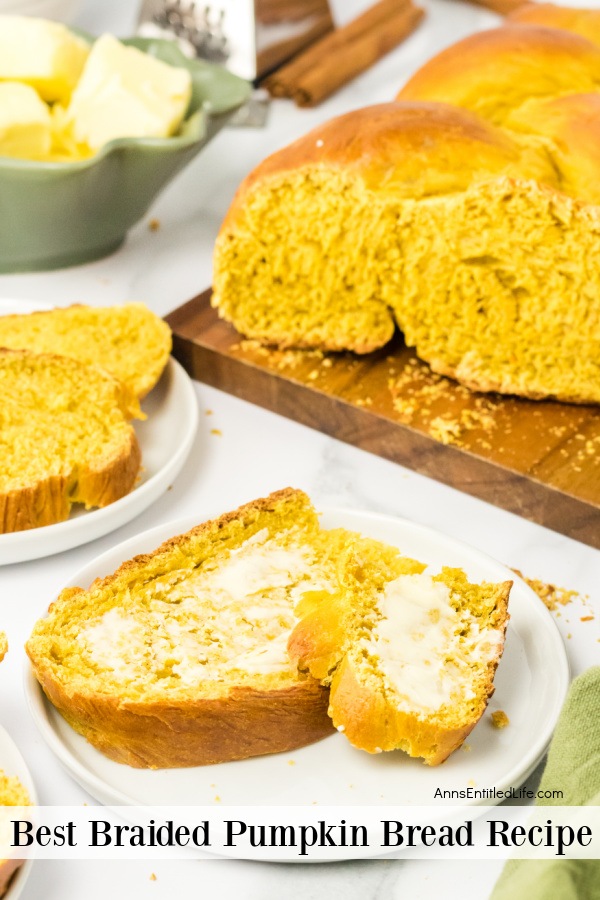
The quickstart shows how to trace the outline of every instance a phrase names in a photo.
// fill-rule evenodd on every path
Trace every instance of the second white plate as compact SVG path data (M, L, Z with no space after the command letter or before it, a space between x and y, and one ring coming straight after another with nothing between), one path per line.
M0 535L0 566L52 555L88 542L115 530L141 513L167 489L182 468L192 448L198 425L198 406L192 382L186 371L171 357L159 382L142 404L148 419L134 424L142 454L142 470L139 482L130 493L106 507L87 511L77 505L68 520L40 528ZM26 313L49 308L38 303L0 299L0 315L17 312Z
M37 804L37 796L34 783L25 761L13 740L5 729L0 726L0 768L8 776L12 777L17 776L27 791L32 804ZM4 896L4 900L18 900L22 893L31 870L34 860L30 857L22 864L13 877L7 892Z
M32 714L45 741L74 779L96 799L108 805L289 805L439 805L435 792L473 787L504 789L521 785L541 759L549 742L568 688L569 674L564 644L548 611L531 589L508 569L477 550L430 529L397 518L345 510L327 510L321 520L325 527L344 527L395 545L405 554L428 563L433 574L444 565L461 566L472 579L492 581L515 580L509 606L511 615L504 654L495 679L496 690L488 710L467 740L469 751L458 750L440 767L430 768L400 752L372 756L353 748L341 734L335 734L311 746L287 753L191 769L139 770L110 761L73 730L45 698L32 674L26 676L26 691ZM94 578L111 573L124 561L137 554L152 551L160 542L201 522L201 516L167 524L138 535L97 558L74 576L68 586L87 586ZM501 731L491 726L490 712L498 708L506 712L511 723ZM465 805L495 801L466 799Z

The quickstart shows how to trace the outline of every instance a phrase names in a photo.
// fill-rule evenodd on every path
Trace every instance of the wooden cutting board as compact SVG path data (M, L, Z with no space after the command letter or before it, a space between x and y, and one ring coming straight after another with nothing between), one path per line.
M206 291L166 317L174 333L174 355L194 378L438 480L600 549L600 417L598 408L474 393L446 378L436 375L404 345L399 334L387 348L366 356L268 349L242 338L230 325L220 320L210 305L210 291Z

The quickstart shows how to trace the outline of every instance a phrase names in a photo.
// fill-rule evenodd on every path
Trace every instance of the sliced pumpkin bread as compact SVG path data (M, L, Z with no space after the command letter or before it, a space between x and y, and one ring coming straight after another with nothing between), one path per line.
M127 386L139 398L145 396L157 382L168 360L171 350L171 333L167 324L141 303L130 303L125 305L102 308L96 308L80 305L20 315L0 316L0 346L12 349L24 349L41 353L54 353L74 358L85 363L104 367Z
M134 431L128 420L140 413L138 400L108 372L66 357L22 351L0 350L0 532L13 532L56 523L67 518L73 503L83 503L87 508L105 506L126 494L134 485L140 465L140 451Z
M125 562L115 573L84 588L66 588L51 607L48 617L38 622L27 645L35 674L49 699L73 727L110 758L137 767L163 768L203 765L293 749L331 734L327 690L309 675L299 674L287 655L286 644L295 622L294 604L305 591L334 591L338 583L336 558L343 542L343 533L324 532L305 493L287 488L168 540L152 553Z
M330 688L330 714L334 724L354 746L372 753L400 749L414 757L422 757L428 765L438 765L460 746L482 716L493 690L493 679L503 648L511 583L471 585L462 570L447 568L433 577L425 573L425 566L413 560L405 560L403 574L390 578L388 566L365 568L358 545L351 551L357 556L353 574L350 566L346 576L356 583L350 592L331 598L324 595L303 598L296 610L300 620L289 639L289 654L302 671L309 672Z

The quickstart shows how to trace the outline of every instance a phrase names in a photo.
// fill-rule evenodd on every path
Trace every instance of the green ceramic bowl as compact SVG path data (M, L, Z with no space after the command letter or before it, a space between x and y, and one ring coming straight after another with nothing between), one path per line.
M103 257L113 251L122 243L128 230L143 217L161 189L193 158L220 129L235 110L246 101L250 92L249 84L220 67L186 57L170 41L135 38L124 41L170 64L187 68L192 76L193 92L186 118L176 136L165 138L129 138L110 141L95 156L81 162L49 163L0 157L0 273L54 269L77 264Z

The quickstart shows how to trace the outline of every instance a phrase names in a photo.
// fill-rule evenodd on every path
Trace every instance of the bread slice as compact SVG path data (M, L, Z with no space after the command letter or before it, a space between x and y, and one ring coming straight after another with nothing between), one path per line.
M127 419L140 414L137 399L108 372L65 357L0 349L0 533L13 532L56 523L67 518L73 503L83 503L87 508L107 505L125 495L134 485L140 465L140 453L135 434Z
M163 768L203 765L293 749L317 740L332 732L328 709L328 691L307 674L299 674L287 655L286 644L295 622L294 604L305 591L330 593L339 589L338 560L348 533L322 531L308 497L300 491L286 489L251 503L162 544L157 550L124 563L114 574L94 582L89 588L67 588L50 608L48 617L38 622L26 647L36 676L47 696L71 726L111 759L137 767Z
M372 753L400 749L415 757L422 757L428 765L438 765L459 747L482 716L493 690L494 674L503 649L510 583L471 585L462 570L445 568L435 577L424 573L425 565L405 559L402 574L390 578L388 566L366 572L358 552L354 577L354 589L336 597L305 597L295 610L300 619L289 640L288 651L302 671L307 671L331 687L329 712L336 727L353 745Z
M171 350L171 333L167 324L141 303L130 303L125 305L102 308L75 306L21 315L0 316L0 347L29 350L42 353L55 353L77 359L85 363L104 367L127 386L139 399L145 396L157 382L168 360Z

